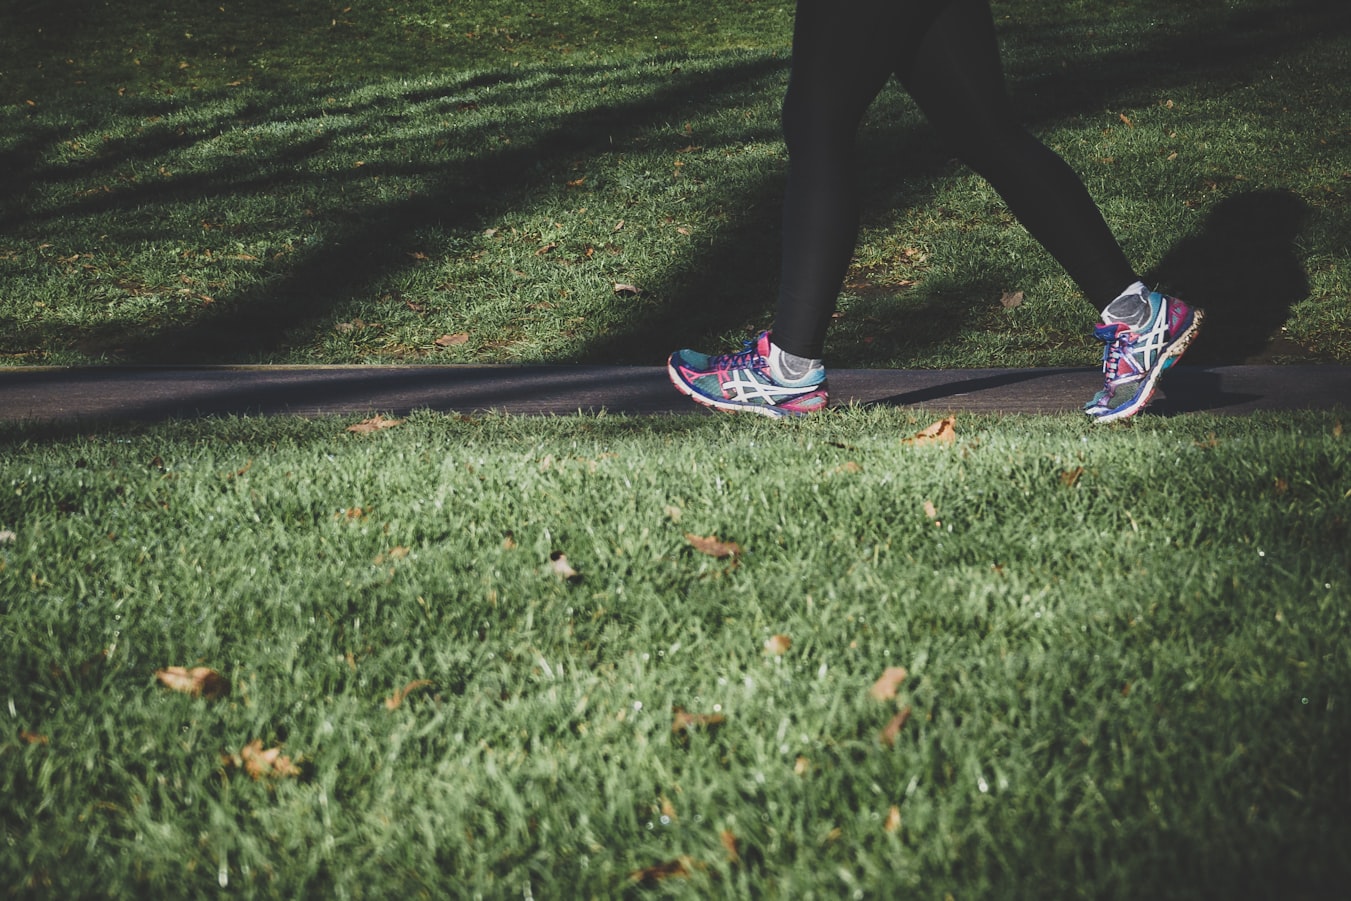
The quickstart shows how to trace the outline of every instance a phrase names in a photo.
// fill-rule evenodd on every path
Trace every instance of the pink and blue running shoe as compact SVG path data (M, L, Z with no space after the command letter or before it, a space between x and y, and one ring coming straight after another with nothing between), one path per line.
M1085 412L1097 422L1104 423L1127 418L1142 410L1151 400L1161 375L1177 362L1199 331L1203 316L1202 311L1191 309L1180 300L1151 291L1147 297L1151 310L1149 321L1137 331L1125 323L1103 323L1096 326L1094 336L1105 343L1103 364L1104 386L1085 407Z
M730 412L752 412L772 417L798 416L821 410L827 406L828 396L824 369L818 369L799 381L777 381L771 373L769 361L771 349L770 333L766 331L746 342L741 352L712 356L685 349L672 354L668 362L668 374L674 386L700 404Z

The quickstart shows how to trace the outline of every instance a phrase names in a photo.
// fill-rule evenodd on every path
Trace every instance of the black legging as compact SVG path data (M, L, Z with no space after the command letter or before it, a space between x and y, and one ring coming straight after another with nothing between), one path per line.
M995 188L1021 223L1055 257L1088 298L1101 310L1137 277L1076 173L1016 121L1006 89L988 0L798 0L791 76L783 111L783 127L791 161L785 202L781 283L773 334L775 343L792 354L821 358L826 330L858 236L859 210L854 157L855 137L865 111L890 76L895 75L955 154Z

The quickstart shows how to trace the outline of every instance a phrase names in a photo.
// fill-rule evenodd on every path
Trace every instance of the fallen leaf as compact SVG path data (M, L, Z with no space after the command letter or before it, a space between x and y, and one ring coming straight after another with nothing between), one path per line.
M904 667L888 667L872 686L869 691L870 696L878 701L886 701L896 697L897 691L909 674Z
M25 729L21 729L19 735L20 739L25 743L31 745L46 745L50 742L47 736L31 732Z
M728 861L734 864L740 862L737 837L729 830L723 830L720 835L721 842L726 852Z
M560 551L553 551L550 556L550 567L553 573L563 579L570 582L580 581L581 575L570 564L565 554Z
M889 833L893 833L901 826L901 818L899 806L892 805L889 810L883 825L884 830Z
M1121 113L1119 116L1120 121L1124 124L1133 129L1135 127L1132 121L1125 113Z
M288 756L282 755L280 747L264 749L261 740L256 739L241 749L238 755L238 762L253 779L260 779L267 777L291 777L300 775L301 771Z
M804 756L800 756L796 758L794 766L794 773L799 776L804 776L810 771L811 765L810 760Z
M1074 487L1085 472L1084 467L1080 466L1070 470L1062 471L1059 476L1061 483L1067 487Z
M444 348L463 345L469 342L470 334L462 332L461 333L445 334L437 338L434 343L439 347Z
M556 242L549 242L539 248L535 253L536 256L541 256L546 255L557 249L558 245Z
M1016 291L1014 292L1006 292L1001 296L1000 301L1001 306L1006 309L1011 309L1019 306L1023 303L1025 296L1023 291Z
M773 656L781 656L787 652L791 647L792 641L788 635L777 634L772 636L764 642L764 652Z
M641 884L654 884L670 878L687 878L691 873L692 859L687 856L683 856L679 858L633 871L630 875L630 881Z
M195 667L191 669L174 666L158 670L155 674L159 681L171 690L214 701L230 694L231 686L229 679L207 667Z
M843 474L857 474L862 472L862 466L854 461L847 461L836 467L835 472Z
M411 552L409 548L401 546L396 546L388 551L377 555L373 562L376 565L381 565L391 560L396 560L406 558Z
M402 704L405 698L413 692L422 688L430 687L433 683L429 680L423 679L420 679L411 681L397 691L390 697L385 700L385 705L387 709L392 710L398 709Z
M740 546L733 542L725 542L714 536L703 537L686 532L685 538L693 548L701 553L720 559L738 556L743 552Z
M675 706L673 710L673 716L672 733L685 733L697 728L715 728L724 724L726 720L725 716L719 713L709 714L688 713L683 707Z
M388 418L378 414L373 417L348 427L345 431L355 434L368 434L382 430L396 427L403 424L405 420Z
M932 521L937 519L938 514L935 506L931 500L924 500L923 508L926 518Z
M635 285L626 283L615 283L613 286L613 293L619 296L636 296L641 294L641 290Z
M888 747L892 747L898 735L910 717L912 712L911 707L905 706L888 722L879 735L879 740Z
M17 534L11 530L6 529L4 530L0 530L0 544L11 544L17 542Z
M956 437L955 428L955 417L948 417L932 424L909 438L903 440L904 444L918 445L929 444L950 444L954 442Z

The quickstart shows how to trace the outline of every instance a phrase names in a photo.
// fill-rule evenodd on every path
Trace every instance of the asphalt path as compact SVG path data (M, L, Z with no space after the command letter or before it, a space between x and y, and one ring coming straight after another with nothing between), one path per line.
M585 411L648 416L702 410L671 387L663 367L625 366L518 365L450 366L208 367L0 368L0 421L40 423L118 421L146 422L221 415L288 415L308 417L381 413L401 415L418 409L469 414L492 411L516 415L566 415ZM939 412L999 412L1047 414L1075 411L1100 387L1101 373L1093 368L1038 368L1030 369L912 370L830 370L831 403L923 408ZM1351 367L1339 365L1178 367L1166 374L1146 415L1169 416L1201 411L1238 416L1260 410L1333 409L1351 406Z

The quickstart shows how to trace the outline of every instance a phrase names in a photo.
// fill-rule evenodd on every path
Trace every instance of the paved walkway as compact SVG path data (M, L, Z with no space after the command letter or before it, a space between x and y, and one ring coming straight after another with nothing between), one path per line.
M600 366L503 366L369 367L145 367L0 369L0 421L147 421L226 414L285 414L309 417L333 414L404 413L419 409L467 413L491 411L531 415L601 411L643 415L691 412L700 408L673 390L662 367ZM1097 369L893 370L830 370L831 403L920 407L946 412L981 411L1052 413L1075 411L1101 384ZM1351 407L1351 366L1332 365L1179 367L1167 374L1149 413L1168 416L1197 410L1236 415L1263 409L1327 409Z

